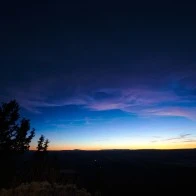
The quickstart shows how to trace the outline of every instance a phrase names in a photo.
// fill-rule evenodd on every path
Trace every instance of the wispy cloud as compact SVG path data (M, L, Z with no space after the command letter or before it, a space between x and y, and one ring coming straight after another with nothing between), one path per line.
M160 139L158 139L150 141L152 143L161 142L159 143L166 142L173 142L171 143L176 142L176 143L183 142L193 142L194 140L192 134L189 133L185 134L181 134L175 137L171 137L163 139L162 140L160 136Z
M191 135L192 134L181 134L183 135L179 135L178 137L173 137L162 140L163 141L167 141L180 140L184 139Z
M40 86L40 82L29 86L18 88L9 88L8 90L11 96L17 99L22 107L34 113L41 113L43 108L48 107L60 107L70 105L75 105L87 110L96 111L121 110L121 111L135 114L142 117L159 116L174 116L187 118L192 120L196 120L196 91L193 84L192 76L181 74L174 77L173 75L162 78L164 82L170 85L168 88L161 87L161 83L154 84L158 78L154 78L148 77L151 79L146 80L146 86L142 78L143 84L137 83L137 78L134 77L133 81L126 78L127 82L133 82L128 85L119 84L114 87L102 88L92 84L88 83L88 86L84 86L76 85L71 89L67 87L59 87L58 92L58 96L53 96L57 91L56 89L57 83L54 79L54 85L51 81L49 84L44 81ZM152 84L149 89L148 83ZM105 81L104 80L104 84L106 87ZM65 80L62 77L61 80ZM166 81L170 79L170 82ZM88 120L86 120L87 124Z
M166 143L164 142L176 143L191 142L192 142L196 141L194 138L195 137L191 135L193 134L187 133L185 134L181 134L175 137L171 137L162 139L151 140L150 143Z
M152 140L151 143L155 143L159 141L156 140Z
M64 129L76 127L82 126L84 125L89 126L94 124L98 122L102 122L104 120L100 118L96 118L84 117L86 118L76 119L62 119L58 120L60 119L53 121L46 121L45 123L50 126L52 126L58 129Z
M140 114L142 115L155 116L167 116L184 117L192 120L196 120L196 108L194 107L190 108L184 107L173 107L175 106L167 107L162 107L156 106L150 109L145 109L141 110Z
M188 140L184 140L183 142L188 143L196 143L196 139L186 139Z

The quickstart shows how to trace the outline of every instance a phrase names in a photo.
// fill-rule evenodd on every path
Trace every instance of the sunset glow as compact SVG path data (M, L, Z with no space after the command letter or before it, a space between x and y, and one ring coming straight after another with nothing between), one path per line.
M28 12L17 4L12 7L19 10L13 15L5 11L2 23L1 42L0 101L9 101L16 98L21 107L21 115L31 120L31 125L36 131L36 135L32 142L32 146L36 146L38 138L42 134L51 141L49 146L50 150L80 149L149 149L192 148L196 147L196 93L195 22L192 16L183 12L184 4L175 4L175 12L170 6L162 5L157 8L153 3L152 7L147 3L142 10L140 3L132 2L132 6L120 6L114 3L110 4L91 6L81 1L78 6L71 2L65 5L49 3L42 7L45 12L40 10L35 4ZM65 11L64 7L70 7Z

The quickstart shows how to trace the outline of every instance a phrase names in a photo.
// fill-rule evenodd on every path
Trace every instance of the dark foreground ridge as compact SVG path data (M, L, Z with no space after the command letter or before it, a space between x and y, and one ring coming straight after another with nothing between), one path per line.
M79 187L85 187L89 192L94 193L98 191L102 195L121 195L127 193L129 194L137 192L152 192L159 193L165 191L175 191L175 193L179 193L183 191L189 191L193 190L195 186L196 166L196 149L191 149L189 150L112 150L90 151L75 150L71 151L49 151L47 155L47 162L46 164L59 170L60 177L56 180L65 183L75 184ZM17 158L16 170L19 174L23 172L24 177L23 181L28 180L28 176L25 180L25 175L24 171L29 171L33 164L36 164L33 162L35 151L29 151Z

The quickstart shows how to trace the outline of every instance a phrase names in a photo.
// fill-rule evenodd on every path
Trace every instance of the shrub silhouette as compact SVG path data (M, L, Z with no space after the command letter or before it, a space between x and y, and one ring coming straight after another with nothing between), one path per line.
M29 150L31 140L35 135L35 129L30 130L30 122L29 120L24 118L19 122L20 118L19 110L20 110L18 103L14 100L11 101L7 103L3 103L0 107L0 151L3 152L12 152L10 151L19 152L24 152L28 150Z
M56 184L51 184L47 182L32 182L29 184L22 184L19 186L15 188L6 190L7 189L3 189L0 191L0 195L3 196L11 196L15 195L20 196L27 196L25 195L32 196L48 196L52 195L61 196L91 196L90 192L89 194L85 189L79 189L74 185L64 185Z

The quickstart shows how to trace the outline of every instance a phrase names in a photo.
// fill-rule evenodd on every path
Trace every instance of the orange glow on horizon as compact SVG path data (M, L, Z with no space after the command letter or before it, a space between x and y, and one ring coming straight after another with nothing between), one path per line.
M47 149L49 150L59 151L62 150L76 150L74 149L83 150L103 150L122 149L138 150L145 149L159 149L163 150L176 149L191 149L196 148L196 144L191 142L192 143L172 143L168 144L168 143L157 144L149 143L134 145L127 146L123 145L117 146L113 145L103 146L90 146L72 145L50 145L52 146ZM29 149L32 150L36 150L36 148L37 147L33 146Z

